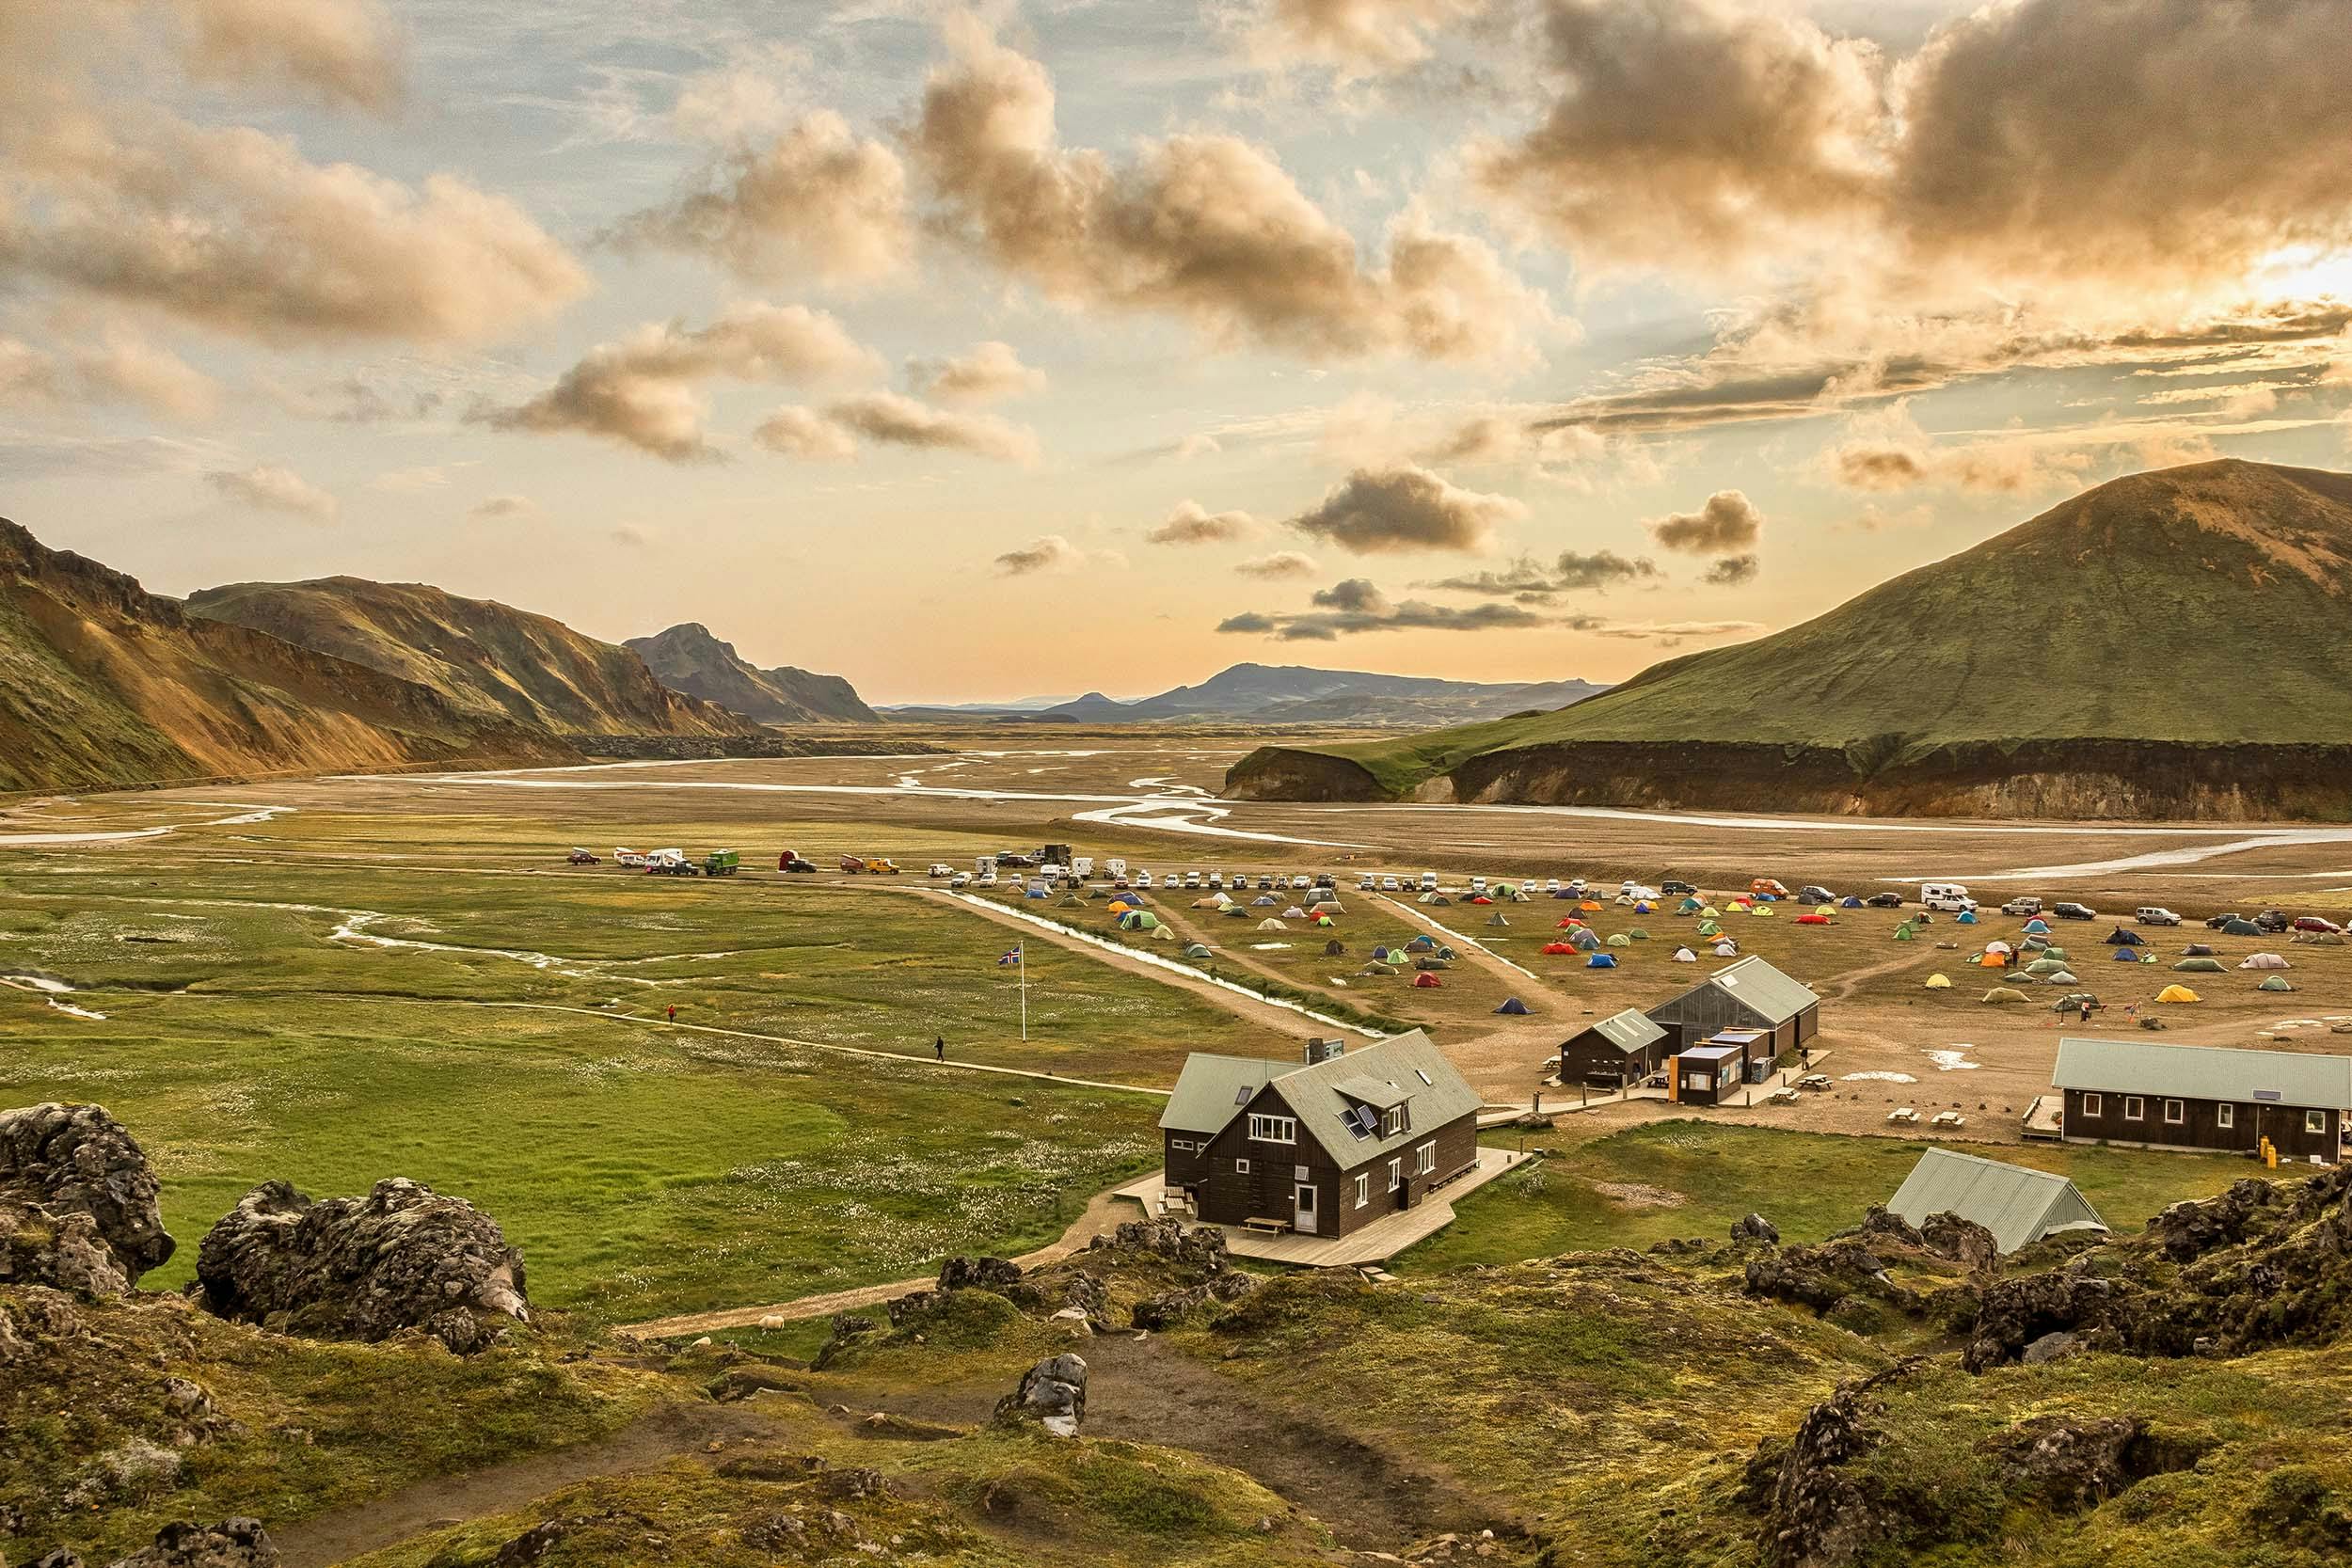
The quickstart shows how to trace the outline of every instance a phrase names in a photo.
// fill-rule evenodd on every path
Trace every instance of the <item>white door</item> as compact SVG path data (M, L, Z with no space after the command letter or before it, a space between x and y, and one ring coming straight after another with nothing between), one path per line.
M1317 1233L1317 1188L1311 1185L1300 1184L1295 1189L1295 1229L1302 1233Z

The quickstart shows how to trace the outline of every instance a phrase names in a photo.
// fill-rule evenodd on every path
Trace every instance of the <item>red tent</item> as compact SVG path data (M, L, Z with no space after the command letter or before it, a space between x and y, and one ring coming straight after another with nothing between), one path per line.
M1565 942L1552 942L1545 945L1541 950L1544 955L1573 955L1577 950L1572 944Z
M1438 989L1442 984L1435 974L1423 972L1418 974L1413 983L1416 989Z
M1830 917L1817 914L1800 915L1794 923L1804 925L1825 926L1832 923Z
M1494 901L1483 894L1467 900L1471 905L1489 905Z

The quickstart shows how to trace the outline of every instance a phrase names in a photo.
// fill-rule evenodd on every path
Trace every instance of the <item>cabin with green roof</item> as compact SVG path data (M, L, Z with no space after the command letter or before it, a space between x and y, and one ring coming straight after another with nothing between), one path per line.
M1992 1234L1999 1251L2006 1255L2059 1231L2108 1229L2102 1218L2071 1180L2063 1176L1939 1148L1927 1150L1887 1204L1888 1211L1916 1227L1935 1214L1950 1213L1981 1226Z

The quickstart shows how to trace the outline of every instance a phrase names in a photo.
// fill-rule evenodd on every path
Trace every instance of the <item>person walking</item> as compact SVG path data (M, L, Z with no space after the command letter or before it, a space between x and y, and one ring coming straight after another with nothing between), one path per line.
M944 1063L945 1057L945 1049L944 1035L935 1038L934 1045L935 1056L937 1060Z
M677 1008L675 1005L670 1005L667 1008L667 1021L675 1024Z

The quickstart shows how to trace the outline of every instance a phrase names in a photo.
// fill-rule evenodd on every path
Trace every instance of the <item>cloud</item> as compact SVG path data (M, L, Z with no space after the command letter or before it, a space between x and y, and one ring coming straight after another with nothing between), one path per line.
M1757 554L1751 552L1716 559L1703 575L1702 581L1708 586L1725 586L1741 585L1753 580L1760 571L1760 561Z
M1697 513L1671 514L1645 523L1661 547L1674 552L1703 555L1718 555L1749 549L1759 541L1765 518L1742 492L1735 489L1715 492Z
M1751 637L1768 629L1762 624L1745 620L1722 620L1718 621L1661 623L1651 622L1630 623L1597 622L1579 628L1591 631L1596 635L1620 640L1654 641L1665 647L1678 646L1687 639L1709 639L1730 636Z
M616 225L612 237L626 246L654 246L707 257L747 282L768 282L789 277L814 277L836 284L865 284L893 277L907 268L914 244L904 166L889 146L856 135L843 118L828 110L806 115L761 146L737 146L699 174L670 202L631 214Z
M403 91L404 62L396 30L376 4L358 0L172 0L186 27L184 60L192 77L221 85L266 84L285 87L323 102L387 113L399 104Z
M157 417L194 422L211 418L217 410L221 395L220 385L173 354L126 331L110 329L97 341L55 354L11 339L0 339L0 403L131 404Z
M795 405L777 408L754 432L754 440L772 451L808 460L843 461L854 458L858 451L855 437L848 429L810 408Z
M1488 547L1496 525L1526 515L1526 506L1513 499L1460 489L1437 474L1414 465L1359 469L1327 491L1320 504L1287 520L1288 526L1358 554L1425 551L1474 552Z
M976 343L965 355L940 359L909 360L908 372L915 392L946 404L982 404L1041 392L1049 382L1044 372L1021 362L1017 351L1008 343L992 341Z
M1000 576L1020 576L1073 571L1087 562L1086 553L1062 535L1051 534L1039 537L1026 546L1001 554L994 558L993 566Z
M1566 594L1605 590L1614 586L1657 580L1661 575L1655 563L1645 557L1627 558L1605 549L1590 553L1565 551L1549 563L1523 556L1502 571L1488 570L1422 584L1431 589L1512 598L1523 604L1549 604Z
M119 127L70 102L44 105L56 118L12 128L12 168L0 176L0 279L36 280L122 303L152 308L227 334L272 342L377 337L438 345L484 342L533 325L588 292L591 280L571 255L516 205L450 175L432 175L414 187L346 163L314 165L289 140L249 128L199 128L144 104L116 110Z
M873 391L828 404L824 417L834 423L875 442L930 450L953 450L1024 465L1035 465L1041 454L1035 432L993 416L943 410L896 392Z
M1274 614L1248 612L1227 618L1216 627L1220 633L1269 635L1279 641L1332 641L1343 636L1391 630L1440 630L1469 632L1532 627L1547 624L1546 618L1519 607L1490 603L1462 609L1416 600L1391 602L1368 579L1351 578L1312 594L1310 611Z
M470 508L467 514L469 519L480 521L509 521L534 518L542 515L542 509L529 497L514 494L502 494L486 498Z
M1544 8L1540 65L1556 86L1540 123L1511 143L1479 146L1470 158L1472 178L1589 262L1662 264L1695 272L1737 268L1759 248L1779 248L1803 226L1841 218L1865 202L1872 190L1873 150L1884 125L1881 61L1874 45L1833 37L1808 19L1712 0L1549 0Z
M1945 443L1928 436L1912 419L1907 399L1851 417L1844 438L1824 450L1821 461L1830 477L1846 488L1884 494L1930 484L1982 493L2017 494L2079 484L2090 466L2087 452L2057 449L2039 436L2013 436Z
M703 430L707 404L696 384L722 377L749 382L789 383L819 381L874 369L878 362L832 316L799 306L751 305L736 309L693 331L675 322L644 325L625 339L595 348L541 394L520 404L476 416L495 428L540 432L577 431L615 439L676 463L715 457Z
M294 471L281 467L257 466L240 470L215 470L203 475L206 483L222 495L247 507L306 517L318 522L332 522L339 514L339 503L334 496L310 483Z
M1219 345L1270 347L1321 358L1391 352L1446 359L1490 356L1513 342L1519 322L1544 315L1541 303L1482 241L1436 230L1411 213L1391 228L1386 266L1366 270L1352 236L1313 204L1267 151L1232 135L1184 134L1143 144L1130 162L1057 145L1053 83L1041 64L999 43L977 19L957 12L946 24L951 62L931 71L908 138L910 156L938 200L942 228L973 250L1061 303L1077 308L1170 312Z
M1232 568L1237 574L1263 579L1285 579L1310 577L1318 570L1317 562L1303 552L1285 550L1243 561Z
M1430 58L1434 35L1452 23L1475 16L1485 9L1488 0L1265 0L1245 37L1251 57L1269 65L1310 63L1330 67L1344 79L1393 71Z
M1255 534L1259 523L1248 512L1231 511L1212 514L1194 499L1182 500L1165 521L1146 531L1145 540L1155 545L1194 545L1229 543Z

